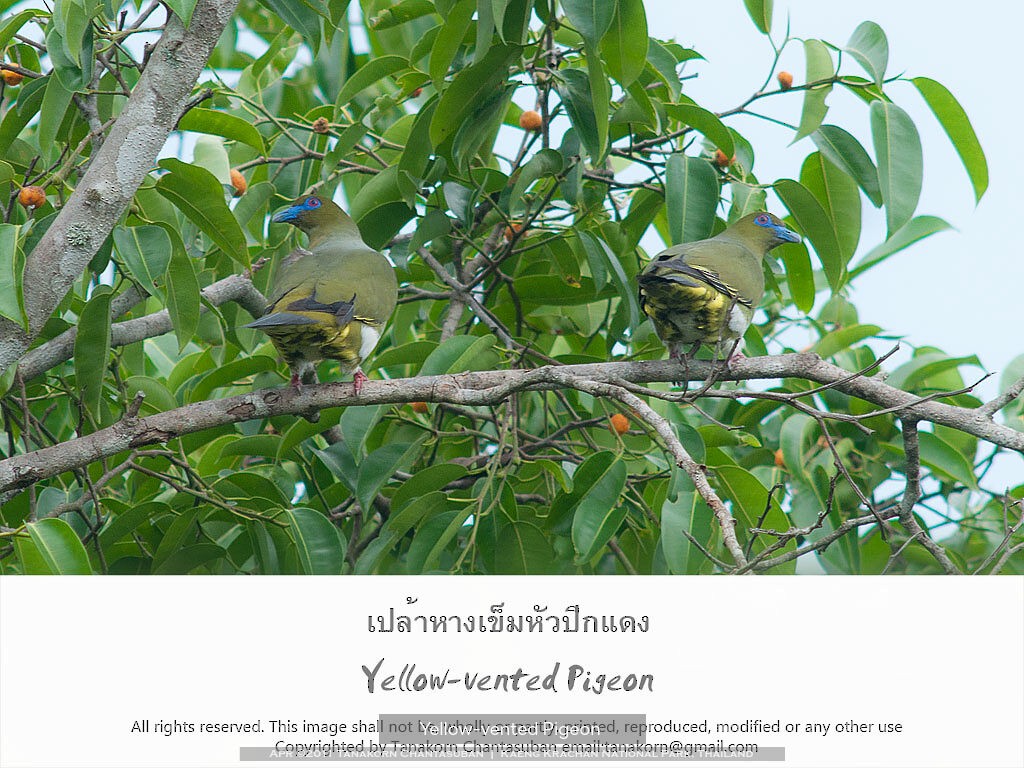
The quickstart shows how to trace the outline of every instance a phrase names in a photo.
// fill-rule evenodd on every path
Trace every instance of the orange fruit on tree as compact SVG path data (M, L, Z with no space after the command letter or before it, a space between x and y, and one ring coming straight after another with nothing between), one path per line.
M46 196L45 191L41 186L23 186L19 192L18 199L21 205L27 208L33 208L41 206L46 203Z
M789 90L793 84L793 75L787 71L780 71L777 76L777 79L782 90Z
M522 113L519 118L519 124L522 129L528 131L538 131L542 127L543 121L541 115L537 112L533 110L527 110Z
M620 413L615 413L610 418L610 428L615 434L622 435L629 431L629 419L624 415Z

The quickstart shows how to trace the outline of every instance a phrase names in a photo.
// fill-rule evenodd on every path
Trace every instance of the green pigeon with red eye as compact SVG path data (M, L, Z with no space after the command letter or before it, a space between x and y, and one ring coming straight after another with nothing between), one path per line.
M337 360L345 373L353 374L354 392L358 393L367 379L360 366L376 345L397 303L397 282L393 268L385 257L365 244L354 221L330 199L307 194L273 216L272 221L290 223L308 235L308 247L296 249L279 264L270 289L268 306L263 316L243 327L257 328L267 334L291 370L291 384L296 387L315 381L314 363L324 359Z
M702 344L714 345L720 351L726 343L742 338L764 294L762 260L772 248L787 242L800 242L801 238L777 217L767 212L756 212L743 217L712 238L672 246L658 254L642 271L638 278L640 307L651 320L658 337L666 346L672 359L683 360L685 348L690 347L687 357L693 357Z

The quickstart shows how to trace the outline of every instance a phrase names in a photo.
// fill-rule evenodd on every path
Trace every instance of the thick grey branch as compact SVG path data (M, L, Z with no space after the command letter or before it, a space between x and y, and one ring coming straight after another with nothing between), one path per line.
M22 357L34 338L120 218L153 165L222 32L239 0L198 0L188 31L173 14L132 94L76 190L26 260L23 283L28 332L8 320L0 318L0 374Z
M707 378L713 370L708 361L690 361L684 372L681 365L670 361L596 363L570 366L472 372L460 374L367 382L357 398L350 383L330 383L295 389L260 390L250 394L191 404L174 410L116 424L92 434L0 462L0 491L27 485L120 452L226 424L279 415L308 413L338 406L386 404L419 401L474 405L497 404L514 392L525 390L553 390L565 388L551 372L557 370L579 379L612 384ZM901 418L928 421L949 426L1001 446L1024 452L1024 433L998 424L976 410L931 401L927 402L871 377L837 383L835 389L886 407L899 407ZM849 378L849 372L807 353L745 359L733 363L723 379L803 378L823 384Z

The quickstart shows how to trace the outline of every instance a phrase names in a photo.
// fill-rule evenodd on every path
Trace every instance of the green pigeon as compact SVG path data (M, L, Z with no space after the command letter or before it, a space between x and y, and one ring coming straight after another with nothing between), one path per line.
M786 227L780 219L768 212L756 212L743 217L714 237L673 246L661 252L638 275L640 307L651 319L658 337L666 346L672 359L683 359L685 347L693 345L688 355L693 356L702 344L717 345L742 338L764 293L763 257L773 248L785 242L800 242L800 236Z
M269 302L265 315L244 327L258 328L267 334L290 368L292 387L315 381L314 362L325 359L337 360L344 372L353 374L353 384L357 395L367 379L360 366L379 341L384 326L397 304L397 282L393 268L385 257L365 244L354 221L330 199L307 194L273 216L273 221L293 224L308 235L308 248L295 250L281 262L271 288Z

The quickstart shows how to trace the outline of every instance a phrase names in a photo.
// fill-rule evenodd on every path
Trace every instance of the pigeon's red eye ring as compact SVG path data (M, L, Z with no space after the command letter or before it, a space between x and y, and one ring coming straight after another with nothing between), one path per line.
M755 223L762 226L767 226L771 224L771 220L767 214L762 214L755 219Z
M321 206L321 200L317 197L310 197L306 202L306 208L317 208Z

